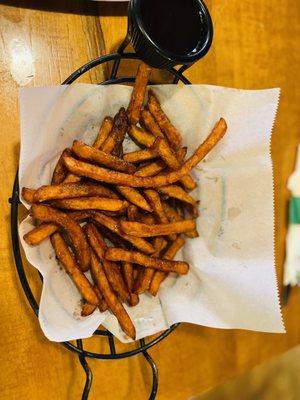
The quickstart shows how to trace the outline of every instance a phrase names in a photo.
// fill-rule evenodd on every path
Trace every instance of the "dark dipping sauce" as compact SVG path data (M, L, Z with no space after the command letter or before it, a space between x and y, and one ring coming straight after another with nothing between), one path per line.
M187 55L196 51L198 45L202 38L202 16L200 12L198 4L196 0L143 0L141 3L141 10L144 23L145 29L152 40L160 47L177 55Z

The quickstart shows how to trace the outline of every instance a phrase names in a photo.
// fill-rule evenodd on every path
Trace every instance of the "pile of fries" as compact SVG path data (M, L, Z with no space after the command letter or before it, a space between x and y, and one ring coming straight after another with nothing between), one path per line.
M225 134L227 128L224 118L219 120L208 137L185 162L187 148L183 147L181 135L165 114L153 90L148 90L147 106L143 107L151 68L142 62L139 67L128 110L121 108L114 118L105 117L93 145L90 146L76 139L72 146L63 151L54 170L51 183L36 189L22 188L22 198L31 205L30 213L38 225L24 236L26 243L35 247L49 236L57 258L78 289L82 297L82 316L88 316L97 308L102 312L109 310L116 316L124 332L131 338L135 338L135 328L123 305L135 306L139 301L139 295L147 291L155 297L161 283L170 273L187 274L190 266L185 262L173 260L177 252L184 246L186 238L194 238L198 236L196 228L197 201L188 193L197 186L189 172L200 162ZM127 133L141 149L124 155L122 144ZM92 282L84 275L87 270L91 272Z

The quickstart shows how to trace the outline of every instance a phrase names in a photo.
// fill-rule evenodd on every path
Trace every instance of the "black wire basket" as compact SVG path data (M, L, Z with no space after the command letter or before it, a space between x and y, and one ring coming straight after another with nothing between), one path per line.
M151 367L152 373L152 386L149 400L155 399L158 387L158 370L156 364L147 351L150 348L158 343L169 335L179 324L174 324L167 330L153 337L148 341L141 339L135 342L136 348L126 351L119 352L113 335L109 331L102 329L95 330L94 334L108 341L109 349L108 353L91 352L84 349L84 341L80 339L77 340L75 345L70 342L65 342L61 343L65 348L77 354L86 374L86 381L82 396L82 400L88 399L93 377L92 372L87 362L87 358L114 360L142 354ZM39 310L38 302L34 296L27 278L20 250L20 244L18 234L18 217L20 200L19 199L19 192L18 171L16 174L11 198L9 200L11 204L11 236L15 263L20 281L25 294L34 313L38 316ZM97 83L104 85L111 84L132 83L136 79L132 76L117 76L121 60L139 60L137 53L122 53L125 47L126 39L120 47L118 52L99 57L89 62L81 67L69 76L62 84L70 84L76 81L81 75L94 68L104 63L113 62L112 70L109 79ZM190 84L187 78L183 77L182 71L174 68L169 68L168 70L173 80L173 83L180 81L185 84ZM155 82L150 83L155 85Z

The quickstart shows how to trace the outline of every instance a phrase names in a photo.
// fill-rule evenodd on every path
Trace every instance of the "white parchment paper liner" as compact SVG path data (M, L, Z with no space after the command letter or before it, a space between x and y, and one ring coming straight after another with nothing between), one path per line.
M269 332L284 332L278 297L274 261L274 221L272 165L270 154L270 138L279 98L279 89L250 91L203 85L182 86L178 85L162 85L154 87L167 114L182 133L184 145L188 146L190 154L202 142L221 115L228 121L228 133L219 144L193 172L193 176L200 183L193 196L200 199L200 217L198 221L199 239L188 240L180 257L189 262L191 267L188 275L181 277L169 277L162 285L156 299L144 293L138 306L127 309L135 324L138 339L160 331L177 322L187 322L218 328L237 328ZM26 88L21 90L21 148L19 178L21 187L25 186L35 188L50 182L51 173L61 151L70 145L75 138L92 143L102 120L106 115L114 115L120 107L128 104L131 88L122 85L114 86L80 85L39 88ZM29 217L20 224L20 238L29 262L42 272L44 280L39 316L41 327L48 339L55 341L62 341L90 337L101 322L123 342L128 340L119 328L116 318L108 312L102 314L98 311L86 318L80 318L80 296L69 278L57 263L49 239L37 247L29 247L22 239L23 234L33 227L32 221Z

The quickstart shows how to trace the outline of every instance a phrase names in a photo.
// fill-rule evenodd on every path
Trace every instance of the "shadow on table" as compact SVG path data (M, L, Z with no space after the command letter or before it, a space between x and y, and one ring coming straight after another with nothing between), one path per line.
M0 0L0 4L15 7L45 11L74 14L86 15L95 16L118 16L127 15L127 10L128 2L118 2L110 3L100 2L88 0L42 0L44 1L36 0Z

